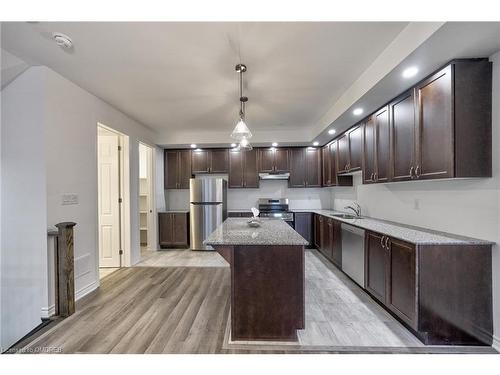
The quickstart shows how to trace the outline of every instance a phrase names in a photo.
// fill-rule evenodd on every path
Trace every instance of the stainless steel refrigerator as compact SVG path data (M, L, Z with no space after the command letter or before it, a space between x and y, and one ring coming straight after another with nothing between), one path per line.
M212 246L204 246L203 241L227 218L227 181L222 178L192 178L190 181L190 246L192 250L213 250Z

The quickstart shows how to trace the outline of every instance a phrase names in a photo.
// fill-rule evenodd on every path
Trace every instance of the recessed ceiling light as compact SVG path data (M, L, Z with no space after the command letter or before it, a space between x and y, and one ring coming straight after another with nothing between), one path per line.
M58 46L65 49L71 49L73 45L71 38L64 34L59 32L52 32L52 37Z
M195 148L198 146L195 144L191 144L190 146L191 148Z
M353 114L357 116L361 115L363 113L363 109L361 108L357 108L353 110Z
M318 146L319 144L318 140L317 142L316 140L314 143L313 141L313 146Z
M278 143L277 142L273 142L272 145L273 147L277 147L278 145Z
M402 76L405 78L410 78L414 76L418 73L418 68L414 66L408 68L403 71Z
M232 147L236 147L237 146L236 143L232 143L231 146Z
M328 132L328 134L332 135L336 133L336 130L334 129L330 129Z

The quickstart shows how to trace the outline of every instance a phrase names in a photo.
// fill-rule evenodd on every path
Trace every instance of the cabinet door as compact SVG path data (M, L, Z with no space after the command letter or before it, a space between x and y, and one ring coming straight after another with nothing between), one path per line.
M209 173L228 173L228 149L221 149L219 150L210 150L210 160Z
M168 213L158 213L159 236L159 242L161 246L171 246L172 242L173 234L173 227L172 214Z
M306 160L305 162L306 166L306 187L321 187L321 149L317 148L306 148Z
M191 154L190 150L179 150L178 153L178 161L179 159L178 168L178 188L183 189L189 189L189 181L192 176L191 165Z
M389 283L387 303L388 307L402 319L416 329L417 304L416 297L416 250L414 245L398 240L390 238L389 242Z
M209 151L207 150L193 150L192 153L192 174L203 173L208 173L209 171Z
M454 158L453 143L453 131L452 106L453 102L452 91L452 66L450 65L426 80L421 84L417 86L418 120L417 154L418 158L416 169L416 176L420 179L427 179L446 178L453 177L453 162Z
M324 242L323 246L324 250L324 254L328 259L333 260L333 249L334 237L333 239L334 233L334 223L333 219L329 218L324 218Z
M326 187L330 186L332 185L331 170L332 172L331 161L331 156L330 145L327 145L322 148L322 185Z
M178 151L164 150L164 185L165 189L178 189L178 172L179 168Z
M404 181L411 180L415 167L415 162L414 158L415 152L415 109L414 90L412 89L399 97L389 105L390 113L390 124L392 141L391 154L391 167L392 181Z
M172 231L171 246L180 247L188 247L188 225L187 214L183 213L173 213L169 215L171 215L172 227Z
M349 170L360 170L362 166L362 126L359 126L348 132L349 144Z
M274 161L275 171L280 172L286 172L290 170L289 163L289 149L277 148L274 153Z
M363 146L363 184L371 183L375 182L375 122L373 116L370 116L364 124L363 128L364 132Z
M243 188L244 169L243 152L236 150L229 150L229 164L228 187L231 188Z
M248 188L259 188L259 181L257 161L257 151L255 150L245 151L243 156L244 158L243 183L243 187Z
M294 188L300 188L305 187L305 153L303 148L291 148L290 151L290 170L289 187Z
M366 252L365 253L366 258L365 262L366 278L365 276L366 289L376 298L381 302L385 304L388 278L387 276L388 270L387 263L387 252L382 243L382 235L367 231L365 239Z
M318 250L324 254L326 252L325 248L327 240L326 237L326 229L327 225L326 220L324 216L319 215L319 243Z
M336 186L337 184L337 141L335 141L330 144L330 170L331 186Z
M321 216L317 214L314 214L314 244L317 250L318 249L319 250L320 249L321 241Z
M340 268L342 267L342 254L341 223L336 220L332 220L333 223L331 243L331 248L332 260L335 265Z
M259 156L259 171L265 173L273 172L274 171L275 163L274 164L275 153L274 149L270 148L266 148L264 149L260 149L258 150Z
M375 182L385 182L389 181L390 136L389 115L388 106L381 108L374 116L376 133L375 141L376 139L375 150L376 154L375 163L376 161L375 178Z
M309 242L309 248L313 242L312 236L313 237L313 213L306 213L302 212L300 213L294 213L294 220L295 230L303 237Z
M349 162L349 141L348 136L349 135L345 134L343 136L338 139L338 173L341 173L349 170L348 166Z

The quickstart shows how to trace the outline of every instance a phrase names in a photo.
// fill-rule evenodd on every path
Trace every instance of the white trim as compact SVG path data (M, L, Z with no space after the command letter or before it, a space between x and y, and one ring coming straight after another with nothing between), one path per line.
M55 305L53 304L50 306L41 308L41 318L49 318L54 315L55 315Z
M500 337L499 337L495 335L493 335L493 338L492 347L496 350L500 352Z
M77 301L82 298L89 294L95 290L100 286L99 280L98 280L91 283L79 290L75 292L75 300Z

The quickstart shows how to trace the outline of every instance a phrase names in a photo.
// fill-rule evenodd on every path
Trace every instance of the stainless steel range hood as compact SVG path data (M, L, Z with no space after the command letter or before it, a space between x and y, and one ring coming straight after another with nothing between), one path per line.
M288 180L290 176L290 173L288 172L277 172L273 173L259 173L259 178L262 180Z

